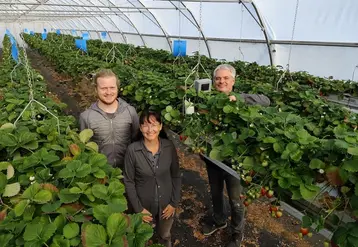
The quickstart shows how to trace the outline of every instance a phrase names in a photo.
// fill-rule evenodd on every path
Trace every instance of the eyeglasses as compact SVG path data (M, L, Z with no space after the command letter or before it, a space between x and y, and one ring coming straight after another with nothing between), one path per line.
M145 131L151 129L158 129L160 125L159 123L154 123L156 124L147 124L141 125L141 128Z

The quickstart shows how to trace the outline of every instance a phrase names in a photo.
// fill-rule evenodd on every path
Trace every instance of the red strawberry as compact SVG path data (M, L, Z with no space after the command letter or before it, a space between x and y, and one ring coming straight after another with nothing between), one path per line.
M340 247L338 245L333 242L333 240L331 240L331 247Z
M251 203L251 199L248 199L244 201L244 204L247 208Z
M0 212L0 222L4 220L6 218L7 214L7 208L6 208Z
M262 196L266 195L267 191L263 186L261 189L261 194Z
M305 228L301 227L300 230L300 234L301 232L303 236L307 235L309 233L309 229L307 228Z
M278 207L273 205L271 205L270 208L270 212L277 212L278 211Z
M267 191L266 195L268 198L272 198L274 194L275 193L271 190Z

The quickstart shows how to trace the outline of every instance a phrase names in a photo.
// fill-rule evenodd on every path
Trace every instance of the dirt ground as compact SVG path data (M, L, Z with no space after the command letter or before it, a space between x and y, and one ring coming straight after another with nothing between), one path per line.
M182 171L182 199L179 207L177 211L177 218L172 230L173 240L174 246L181 247L197 247L201 246L224 247L229 238L229 228L221 230L212 236L208 237L203 236L201 232L201 226L203 218L208 215L211 209L211 201L205 165L198 156L187 152L184 147L174 136L173 140L178 149ZM247 207L247 221L244 234L245 238L241 246L250 247L314 247L323 246L323 237L316 234L311 238L299 239L298 234L301 222L284 212L283 218L277 219L271 217L268 211L269 207L269 201L264 199L256 202ZM44 77L47 82L49 92L60 100L68 105L66 113L78 117L79 113L93 101L94 97L93 90L89 89L88 84L91 81L85 78L80 81L75 82L73 79L63 74L57 73L52 65L44 58L35 52L29 50L28 55L33 68L39 71Z

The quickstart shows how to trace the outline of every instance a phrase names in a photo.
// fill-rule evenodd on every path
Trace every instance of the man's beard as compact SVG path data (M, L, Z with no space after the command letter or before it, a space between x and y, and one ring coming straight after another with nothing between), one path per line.
M116 98L110 103L107 102L102 100L102 99L99 98L99 101L102 101L100 102L108 106L112 105L117 99Z

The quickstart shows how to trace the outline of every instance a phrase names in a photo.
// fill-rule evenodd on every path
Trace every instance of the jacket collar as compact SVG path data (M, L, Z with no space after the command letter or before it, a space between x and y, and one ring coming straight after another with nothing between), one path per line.
M150 152L145 145L143 138L142 140L140 140L142 146L142 150L149 152ZM162 149L162 138L159 138L159 148L157 154L160 153L161 153Z
M146 148L144 147L143 140L139 140L141 141L138 141L133 144L134 146L135 151L146 151ZM160 148L162 152L164 148L170 147L170 142L168 140L161 138L160 141L161 146Z
M115 113L116 116L119 113L124 111L124 110L128 105L128 103L119 97L118 96L117 100L119 104L118 103L118 107ZM94 103L90 106L91 109L96 111L102 114L102 115L106 117L107 116L105 112L101 109L98 106L98 101Z

